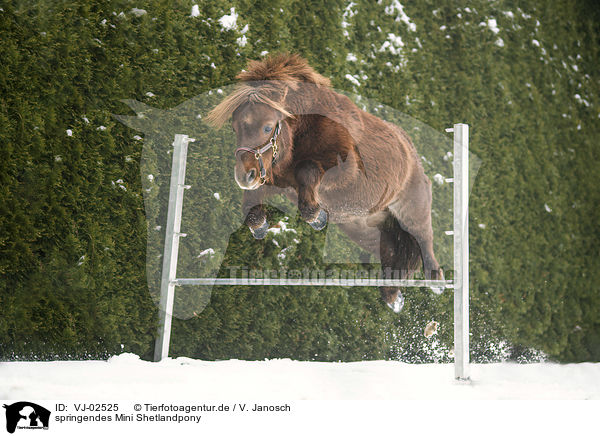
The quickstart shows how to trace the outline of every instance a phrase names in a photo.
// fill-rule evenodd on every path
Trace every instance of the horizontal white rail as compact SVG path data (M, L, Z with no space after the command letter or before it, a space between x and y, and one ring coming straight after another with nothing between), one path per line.
M292 278L279 279L267 278L179 278L171 281L171 284L176 286L193 285L215 285L268 286L342 286L346 287L357 286L386 286L448 288L454 288L454 281L434 280L382 279L373 278L367 279L356 278L352 279L318 278L300 278L296 279Z

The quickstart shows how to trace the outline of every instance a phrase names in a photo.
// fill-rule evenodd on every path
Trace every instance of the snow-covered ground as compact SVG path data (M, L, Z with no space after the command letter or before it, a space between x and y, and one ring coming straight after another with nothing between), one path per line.
M159 363L147 362L132 354L127 353L102 361L0 362L0 402L11 407L18 401L31 401L51 411L48 434L72 435L141 434L194 434L295 435L320 434L365 435L369 434L468 435L514 435L597 434L597 403L593 401L538 401L546 400L600 399L600 363L562 365L550 363L521 364L507 363L472 365L472 383L455 382L453 366L448 364L410 364L388 361L372 361L349 363L298 362L286 359L265 361L242 361L234 360L210 362L186 358L168 359ZM208 411L183 411L182 407L217 407ZM537 401L472 401L481 399L524 399ZM5 427L9 411L0 414L0 427ZM264 411L264 407L282 407L281 411ZM29 419L23 416L18 425L28 426ZM26 427L17 427L17 431L26 434ZM23 408L26 416L33 409ZM230 407L224 412L218 407Z
M471 366L471 384L455 382L453 364L409 364L391 361L370 361L347 363L302 362L285 359L265 361L244 361L234 360L210 362L185 358L167 359L159 363L143 361L136 355L126 353L103 361L5 362L0 364L0 399L16 400L23 398L52 399L91 399L95 400L124 399L197 399L200 391L203 399L217 399L242 398L268 400L330 400L353 399L365 400L450 399L600 399L600 363L562 364L548 363L520 364L513 363L475 364Z

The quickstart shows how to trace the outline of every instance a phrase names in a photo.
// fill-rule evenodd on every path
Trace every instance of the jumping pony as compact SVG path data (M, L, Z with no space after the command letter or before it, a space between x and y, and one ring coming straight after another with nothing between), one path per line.
M412 141L404 130L360 109L348 98L333 90L328 79L319 74L300 56L293 54L282 54L251 62L237 77L240 82L233 92L208 114L207 122L219 128L230 119L237 138L236 161L234 172L236 183L244 190L243 205L245 220L255 238L263 239L269 226L263 204L265 197L283 189L297 205L302 218L316 230L322 230L328 222L335 223L357 244L380 258L383 278L409 278L419 267L422 260L425 280L443 280L443 274L434 255L431 216L431 183L424 171ZM380 287L382 298L396 312L401 311L404 300L398 287Z

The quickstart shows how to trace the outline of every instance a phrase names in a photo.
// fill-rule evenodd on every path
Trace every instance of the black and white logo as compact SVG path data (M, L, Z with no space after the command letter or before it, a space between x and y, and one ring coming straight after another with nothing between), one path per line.
M14 433L16 429L48 429L49 421L51 412L45 408L34 403L23 401L3 406L6 410L6 428L9 433Z

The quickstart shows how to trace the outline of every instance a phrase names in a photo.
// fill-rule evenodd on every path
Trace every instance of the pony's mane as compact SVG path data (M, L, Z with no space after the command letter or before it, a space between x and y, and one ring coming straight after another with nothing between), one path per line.
M330 81L315 71L306 60L295 54L281 54L271 56L259 61L250 61L246 69L241 72L236 76L242 83L235 88L233 92L211 111L205 119L210 125L218 128L225 124L235 110L243 104L248 102L265 104L289 117L293 116L289 111L285 109L283 101L287 93L286 87L281 85L286 84L292 88L296 82L310 83L318 86L330 87Z
M277 54L258 61L250 61L246 69L235 77L244 82L257 81L267 81L302 82L311 83L320 86L330 87L330 81L326 78L315 71L308 63L305 59L296 54Z

